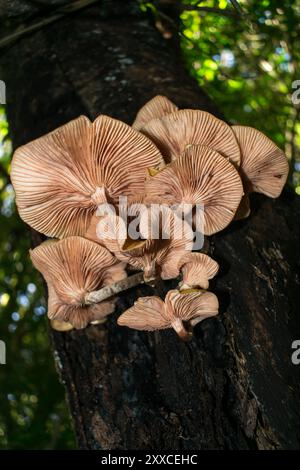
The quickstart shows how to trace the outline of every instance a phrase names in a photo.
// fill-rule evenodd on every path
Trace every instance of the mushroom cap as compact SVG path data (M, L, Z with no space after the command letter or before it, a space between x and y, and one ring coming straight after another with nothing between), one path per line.
M143 270L145 274L145 278L149 280L158 275L164 279L169 279L176 278L179 274L178 262L183 255L191 250L193 245L193 236L192 229L179 219L168 207L164 207L162 212L157 212L153 215L153 219L148 217L149 213L148 207L142 211L140 219L140 233L145 239L134 240L127 238L125 230L127 230L125 222L119 216L108 216L103 219L103 229L99 228L98 236L101 238L101 243L120 260L126 262L137 269ZM155 234L160 238L155 238L148 230L148 221L153 220L156 225L155 217L159 219L158 225L160 230ZM103 237L105 232L108 237ZM120 226L124 227L120 232ZM162 233L166 238L162 239ZM107 231L105 224L107 224Z
M103 247L81 237L70 237L60 241L47 242L30 251L30 256L35 267L43 274L48 286L48 318L70 323L76 328L83 328L90 322L100 319L114 311L114 300L88 306L84 304L85 295L106 285L126 277L125 265L118 262L114 256Z
M140 222L140 231L143 237L155 241L154 250L156 251L155 262L160 268L160 277L165 280L176 278L179 274L178 262L183 256L191 251L193 247L193 240L194 236L192 228L188 223L184 221L165 205L159 205L156 207L147 208L141 213ZM154 235L159 236L159 240L154 238Z
M103 245L97 234L97 228L98 224L102 218L102 217L97 216L95 212L92 216L91 220L90 218L90 223L88 227L86 233L85 231L84 238L85 238L93 242L98 243Z
M157 95L152 99L147 102L139 111L133 124L133 128L140 130L142 127L153 119L159 118L165 115L169 114L178 110L177 106L173 103L166 97L161 95Z
M17 149L13 156L11 176L16 195L16 201L21 218L33 228L48 236L60 238L73 235L84 235L99 204L109 202L116 203L120 195L133 196L144 191L144 184L148 168L158 166L164 161L158 150L150 140L124 123L101 114L92 124L87 117L82 116L48 134Z
M172 290L167 293L164 303L160 298L156 296L139 298L132 307L125 311L118 319L117 323L121 326L127 326L134 329L151 331L169 328L176 324L178 320L189 322L193 326L199 322L207 318L218 314L218 298L212 293L199 291L187 294L176 290Z
M124 312L117 320L118 325L122 326L126 326L133 329L151 331L163 329L170 327L170 323L164 316L165 304L158 296L141 297L135 302L133 306Z
M223 156L227 158L235 165L239 167L240 159L240 149L231 127L224 122L207 112L203 111L186 109L175 112L149 122L140 130L153 141L159 149L167 162L175 160L191 145L204 145L213 149Z
M72 330L73 329L74 329L73 325L67 322L55 320L51 320L50 322L51 326L54 330L63 332Z
M154 242L151 240L133 240L128 237L127 226L124 220L120 216L114 215L107 215L101 219L97 226L97 236L99 239L101 244L107 248L119 260L127 263L137 269L140 269L146 271L153 271L155 264L155 259Z
M277 145L261 132L253 128L245 126L231 126L239 144L241 151L241 163L240 170L244 184L245 192L257 192L262 193L270 197L275 198L279 196L286 182L289 169L287 158L282 150L276 146Z
M218 299L212 292L203 291L199 291L184 293L184 291L174 290L170 290L167 294L165 300L166 312L171 321L173 317L175 317L183 321L189 321L192 326L207 318L217 315L219 306Z
M158 238L151 237L151 233L148 233L148 213L149 209L145 207L141 213L140 222L140 233L142 238L134 240L127 236L127 227L123 219L118 216L107 216L103 218L97 228L98 235L101 239L101 243L120 260L136 268L144 271L146 279L150 280L159 275L164 279L173 279L179 275L178 262L183 255L191 250L193 245L193 236L192 229L183 224L173 212L166 206L163 211L164 216L161 219L161 228L162 232L158 232ZM161 234L164 233L168 238L162 239Z
M187 148L183 155L169 165L155 176L146 181L147 203L160 201L165 204L172 205L177 204L181 205L186 204L203 206L203 210L197 211L196 216L197 227L200 227L204 235L210 235L224 229L232 220L243 195L243 187L241 179L237 171L232 164L215 151L205 146L198 145Z
M193 252L185 255L180 259L179 266L182 272L183 278L182 282L184 286L195 287L199 286L204 289L208 289L209 285L208 281L214 277L217 273L219 269L219 264L207 255L203 253L197 253Z

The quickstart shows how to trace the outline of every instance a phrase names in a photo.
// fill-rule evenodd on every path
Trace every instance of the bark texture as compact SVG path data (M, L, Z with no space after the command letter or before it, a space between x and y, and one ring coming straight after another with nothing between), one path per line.
M150 287L142 286L121 294L118 304L118 311L105 325L91 326L84 330L65 333L51 332L59 374L65 385L79 445L83 449L283 449L300 447L299 419L300 368L291 363L292 341L300 338L299 303L299 232L300 202L287 191L280 199L274 201L261 196L252 197L252 214L248 220L232 224L227 230L211 239L211 252L221 266L221 272L210 288L218 295L221 305L221 315L196 326L194 340L187 344L180 341L172 330L150 334L117 327L116 317L139 296L154 293ZM214 106L188 75L183 66L176 41L165 40L149 18L140 15L135 1L102 1L98 5L63 19L48 27L26 37L0 54L0 72L7 84L8 114L15 147L41 135L80 114L85 114L92 118L103 112L131 123L139 107L156 94L165 94L180 107L200 108L219 114ZM165 283L166 290L177 283ZM174 2L164 2L168 9ZM10 2L11 7L22 2Z

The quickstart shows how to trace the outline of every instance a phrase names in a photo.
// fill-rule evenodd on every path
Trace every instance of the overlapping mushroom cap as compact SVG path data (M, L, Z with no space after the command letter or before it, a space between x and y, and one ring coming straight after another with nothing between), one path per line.
M86 294L99 288L118 281L126 277L125 264L118 262L114 256L103 247L83 238L75 236L59 241L47 241L29 252L35 267L43 274L48 286L48 315L50 319L69 323L76 328L82 328L91 322L102 319L114 311L114 300L88 306L84 304Z
M173 103L167 98L165 96L157 95L152 99L147 102L139 111L133 124L133 127L138 130L139 130L153 119L159 118L166 115L178 110L177 106Z
M159 149L167 162L175 160L191 145L204 145L215 150L228 159L237 166L239 166L240 160L240 149L231 127L208 112L203 111L186 109L169 114L158 119L153 119L140 130L153 141Z
M146 181L146 201L150 203L159 201L169 205L179 204L180 205L189 204L193 206L197 204L198 208L195 218L197 227L206 235L210 235L223 229L230 223L241 200L243 193L243 186L238 173L232 164L215 151L205 146L188 146L183 155L157 174Z
M118 319L119 326L127 326L134 329L151 331L169 328L174 328L178 335L185 340L190 337L190 333L187 331L183 322L187 322L192 327L206 318L214 316L218 314L218 299L213 293L209 292L198 291L186 293L175 290L170 290L166 296L165 301L162 301L158 296L139 298L132 307L123 313Z
M289 169L287 160L283 151L277 147L275 143L262 133L254 128L243 126L231 126L239 144L241 152L241 162L240 169L246 193L255 192L262 193L270 197L275 198L279 196L287 179Z
M141 238L135 239L131 237L127 227L123 219L117 216L108 216L102 219L97 228L100 242L115 255L118 259L127 263L136 268L144 271L145 280L151 280L157 277L164 279L176 278L179 274L178 262L186 252L192 251L193 243L193 233L191 227L183 221L181 221L169 208L161 206L159 213L155 212L153 216L149 218L150 209L145 207L141 214L138 232ZM152 226L159 229L151 233L148 232L149 227L147 221L152 220Z
M213 278L217 273L219 269L219 264L206 254L193 252L185 254L180 260L179 264L183 277L181 287L181 289L187 289L197 287L208 289L209 285L209 280Z
M124 123L101 114L92 124L87 117L82 116L48 134L21 147L15 152L12 163L11 177L16 194L16 201L21 218L35 229L48 236L61 238L72 235L84 235L99 204L109 202L117 202L119 196L133 196L143 191L147 168L159 166L163 161L160 153L150 140Z

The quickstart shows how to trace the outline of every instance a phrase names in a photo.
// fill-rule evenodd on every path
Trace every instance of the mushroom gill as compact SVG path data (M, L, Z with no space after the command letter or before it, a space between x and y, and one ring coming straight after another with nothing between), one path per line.
M75 236L59 241L46 242L30 251L30 257L35 267L43 274L48 286L48 317L52 320L68 323L77 328L84 328L88 323L103 319L114 310L115 300L111 300L89 306L85 305L85 297L87 293L118 281L126 277L125 264L120 262L107 250L99 245L83 238Z
M108 216L102 219L98 228L98 235L101 243L115 255L118 259L127 263L136 269L144 270L144 277L146 281L151 281L157 278L167 279L176 278L179 274L178 262L186 252L191 251L193 244L193 235L191 227L179 218L168 207L159 207L159 211L152 214L150 208L146 208L141 212L140 223L138 229L138 238L130 236L128 228L122 218L118 216ZM149 232L148 222L151 220L153 231Z
M253 192L261 193L273 198L277 198L280 194L286 182L289 168L287 159L283 151L271 140L261 132L253 128L245 126L231 126L239 144L241 152L241 164L239 169L244 185L244 189L246 194Z
M207 112L198 110L185 109L169 114L158 119L153 119L144 126L141 131L154 142L161 152L167 163L177 159L190 145L204 145L218 152L223 156L229 159L234 165L238 167L240 162L240 150L233 131L229 125Z
M219 269L219 264L206 254L193 252L184 255L180 260L179 265L178 265L182 273L183 278L180 286L180 290L182 290L199 287L203 289L208 289L209 285L209 280L213 278L217 273Z
M205 235L210 235L224 229L232 220L241 200L243 193L243 187L240 176L232 164L215 151L205 146L199 145L187 147L184 154L154 176L146 180L146 203L159 201L170 206L178 205L177 210L181 209L188 205L195 207L194 221L198 229Z
M122 314L118 319L119 326L126 326L134 329L151 331L169 328L173 328L180 337L184 340L189 340L192 334L191 329L198 323L203 320L218 314L218 299L213 293L209 292L197 291L186 293L175 290L171 290L166 294L165 302L156 296L139 298L134 305Z
M160 166L163 161L159 151L149 139L123 122L101 115L92 124L87 117L82 116L48 134L33 141L17 149L13 156L11 176L16 195L16 201L21 218L32 227L47 236L61 238L74 235L84 235L99 204L117 203L119 196L133 196L144 191L144 184L148 168Z
M177 106L173 103L165 96L157 95L152 99L147 102L139 111L133 124L133 128L140 130L148 123L153 119L159 118L166 115L178 110Z

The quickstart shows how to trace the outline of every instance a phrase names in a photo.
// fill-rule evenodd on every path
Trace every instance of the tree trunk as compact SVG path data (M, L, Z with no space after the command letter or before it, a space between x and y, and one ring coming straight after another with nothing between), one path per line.
M119 297L118 310L104 326L90 326L84 330L65 333L51 332L60 377L65 385L79 445L82 449L257 449L300 448L299 368L291 363L292 341L300 338L299 305L299 277L298 266L300 204L287 190L283 197L274 201L261 196L252 197L252 214L246 221L234 223L226 230L211 239L211 253L221 266L221 271L210 289L217 293L221 305L220 316L197 325L193 341L187 344L180 341L173 331L146 333L118 327L115 320L137 297L154 292L148 287L135 288ZM15 147L43 134L80 114L85 114L92 118L104 113L131 123L139 107L156 94L165 94L180 107L200 108L217 114L217 110L184 69L176 39L166 40L154 26L151 19L140 14L135 1L103 0L78 14L70 15L24 38L5 51L0 58L1 76L7 84L8 115ZM166 289L177 283L166 283Z

